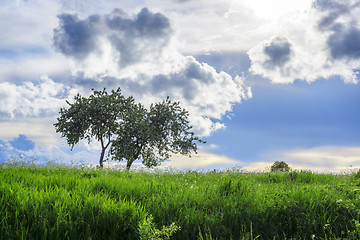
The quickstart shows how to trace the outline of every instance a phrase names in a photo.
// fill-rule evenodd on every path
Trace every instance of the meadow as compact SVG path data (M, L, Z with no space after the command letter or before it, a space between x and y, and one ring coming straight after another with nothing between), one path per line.
M336 175L332 174L317 174L307 171L250 173L235 171L212 172L180 171L164 171L154 172L126 171L99 169L95 170L61 166L42 166L30 164L0 164L0 239L183 239L345 239L360 239L360 173Z

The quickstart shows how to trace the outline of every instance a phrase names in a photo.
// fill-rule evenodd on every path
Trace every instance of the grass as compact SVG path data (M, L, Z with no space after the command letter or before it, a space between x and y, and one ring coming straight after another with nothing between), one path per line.
M198 172L130 172L110 170L92 170L58 166L16 165L2 164L0 170L0 239L147 239L142 236L150 236L146 227L165 239L171 235L172 239L360 239L360 173L344 175L316 174L309 172L267 173L213 172L202 173ZM171 230L171 234L162 234Z

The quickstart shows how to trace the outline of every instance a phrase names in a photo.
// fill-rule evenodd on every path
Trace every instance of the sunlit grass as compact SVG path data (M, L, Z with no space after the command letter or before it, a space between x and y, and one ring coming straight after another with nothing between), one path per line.
M317 174L308 172L269 173L209 172L149 172L81 169L61 166L39 166L32 164L26 165L0 165L0 239L140 239L139 225L151 216L157 229L174 224L182 229L172 235L173 239L330 239L338 238L358 239L360 235L360 174L343 175Z

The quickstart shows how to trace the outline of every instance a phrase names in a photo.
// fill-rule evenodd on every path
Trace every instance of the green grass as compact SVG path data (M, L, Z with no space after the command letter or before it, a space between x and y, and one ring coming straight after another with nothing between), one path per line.
M129 172L110 170L90 170L56 166L18 165L0 165L0 239L140 239L139 225L152 218L155 229L161 229L165 226L180 227L170 239L356 239L360 239L360 174L337 175L325 174L314 174L310 172L263 173L211 172L206 173L194 172Z

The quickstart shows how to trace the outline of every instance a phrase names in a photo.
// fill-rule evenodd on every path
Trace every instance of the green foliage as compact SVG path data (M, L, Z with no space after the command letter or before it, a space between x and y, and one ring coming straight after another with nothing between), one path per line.
M142 104L136 104L132 97L125 98L121 93L120 87L116 91L112 90L111 94L108 94L105 89L102 91L95 91L87 98L83 97L79 94L75 96L74 103L68 103L70 108L60 108L60 117L57 118L58 122L54 124L56 131L61 133L67 140L68 144L73 148L80 140L85 139L89 142L93 139L100 141L102 150L99 162L101 167L103 164L105 151L110 146L109 154L117 161L127 160L127 168L129 169L134 161L140 158L145 166L150 167L156 166L169 157L171 153L178 153L186 155L190 155L193 150L196 154L197 147L196 142L205 142L194 135L189 124L187 111L181 108L179 102L172 102L168 98L162 102L151 105L149 110L145 108Z
M171 153L180 153L184 155L189 155L193 150L196 154L197 147L196 142L203 142L190 131L191 127L188 120L188 112L180 107L180 102L171 102L168 98L161 103L151 104L149 111L140 104L134 105L129 111L123 119L121 126L116 133L117 137L113 142L111 149L111 153L116 160L127 159L128 169L136 159L141 158L144 165L148 167L157 166L164 160L169 158Z
M67 140L72 149L80 140L85 139L90 142L93 138L101 143L102 150L99 163L102 167L105 151L111 143L113 136L119 127L119 123L127 111L133 104L134 100L132 97L126 98L121 94L120 87L116 91L112 90L111 94L108 94L105 89L102 91L95 91L87 98L83 97L78 93L74 98L74 103L67 102L70 108L60 108L60 117L57 118L58 122L54 124L56 131L61 133Z
M177 231L181 229L182 228L178 226L173 222L169 227L163 226L161 230L157 229L156 228L154 223L153 222L153 218L151 215L144 219L144 221L139 223L139 229L140 239L143 240L147 240L151 239L155 240L170 239L171 235L172 235Z
M271 171L273 172L277 171L286 172L290 171L291 169L287 163L283 161L276 161L271 167Z
M359 180L357 174L347 175L316 174L309 172L279 172L257 173L221 172L156 172L152 173L131 171L95 170L58 167L41 167L34 165L23 165L0 165L0 239L135 239L156 237L164 239L168 237L172 239L227 239L360 239L360 200Z

